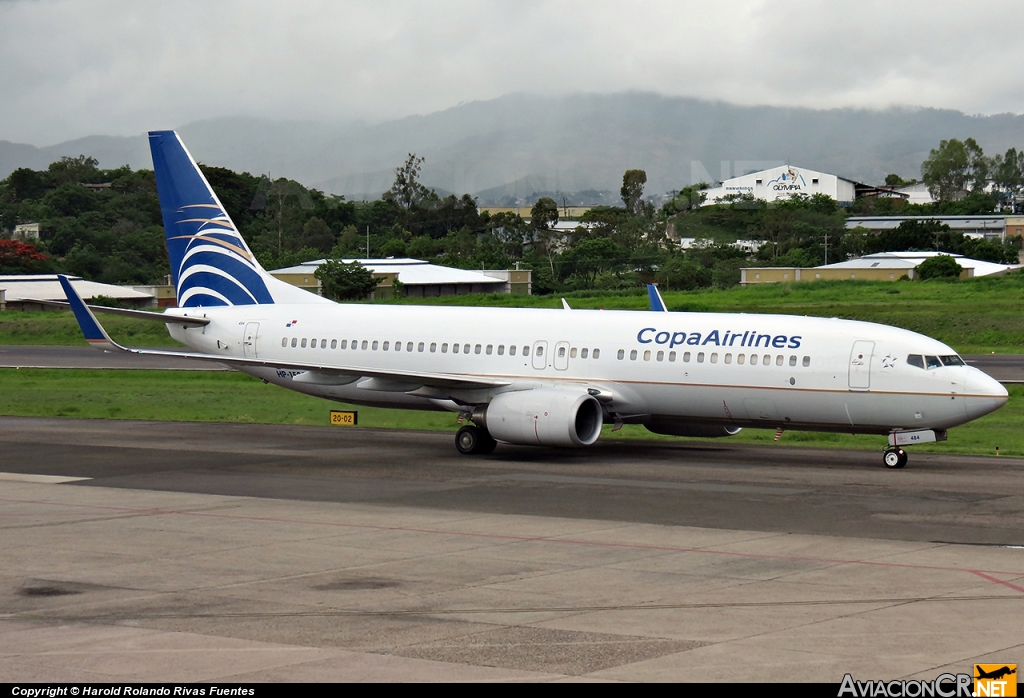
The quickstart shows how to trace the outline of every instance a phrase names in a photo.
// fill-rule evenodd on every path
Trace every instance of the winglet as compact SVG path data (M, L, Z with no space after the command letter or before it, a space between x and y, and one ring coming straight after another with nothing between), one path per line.
M58 275L58 279L65 293L67 299L85 337L91 346L105 350L124 350L124 348L112 341L91 311L74 288L66 275Z
M570 306L564 297L561 300L562 305L564 310L571 310Z
M650 306L651 311L667 312L667 308L655 284L647 284Z

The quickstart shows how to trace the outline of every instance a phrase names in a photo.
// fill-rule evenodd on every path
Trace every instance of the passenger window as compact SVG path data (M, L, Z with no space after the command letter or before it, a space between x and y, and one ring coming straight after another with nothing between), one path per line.
M530 355L530 349L529 345L524 345L522 349L522 356L526 357Z
M430 345L430 352L432 353L436 353L437 345L434 341Z
M384 351L388 351L389 349L390 344L388 341L384 341L382 346L382 350Z
M311 339L311 348L317 348L317 344L318 340L316 338L312 338L314 339Z
M669 354L669 362L674 362L676 361L676 357L677 355L675 351L670 351Z
M580 352L580 356L583 360L584 359L588 358L588 348L582 348Z
M424 342L419 342L417 347L418 351L418 352L422 353L424 350ZM411 351L411 345L409 350Z
M737 357L737 364L742 365L745 363L745 354L739 354Z
M307 344L307 340L308 339L304 338L301 341L301 348L306 348Z
M558 348L558 358L564 358L565 356L565 347L563 346Z
M713 352L710 356L710 363L714 364L717 363L718 358L718 354Z
M509 355L511 356L515 356L517 351L517 345L510 345L509 350Z
M762 361L762 365L769 366L771 362L771 356L767 354L765 356L764 354Z
M650 361L651 357L651 351L647 349L644 353L643 357L644 361Z
M452 351L454 354L458 354L460 350L460 345L457 343L453 343L452 347Z
M501 344L502 345L498 345L497 353L499 356L504 355L505 351L505 345Z
M809 367L811 363L811 360L809 356L804 356L802 360L802 366L805 367Z
M704 352L698 352L697 355L696 359L697 363L703 363L704 361L705 356Z
M474 353L479 355L481 352L482 348L480 344L476 344L474 348Z
M331 349L337 349L338 341L339 340L333 339L331 341Z
M782 366L784 365L785 357L782 355L777 355L776 360L776 365L778 366Z
M375 339L372 343L372 350L374 351L378 350L378 341L376 340Z
M758 355L754 354L752 354L750 358L750 365L757 365L758 363Z
M789 365L794 368L797 364L797 358L794 354L789 357Z
M408 352L412 352L413 350L413 342L407 342L406 347L406 351Z
M341 350L347 349L348 341L346 340L341 340L340 347Z
M326 349L327 347L328 340L326 339L321 339L321 343L320 345L321 349Z
M691 357L691 353L687 351L688 352L684 352L683 357L683 362L690 362Z
M402 343L401 341L397 341L394 345L394 350L398 352L402 351Z
M594 359L598 359L600 356L600 349L596 348L593 350L592 357Z
M294 336L291 340L291 347L294 348L297 346L297 338L294 338Z
M624 357L625 353L623 349L619 349L617 353L617 358L620 360L624 359Z
M931 369L940 368L942 365L937 356L925 356L926 364L926 369Z
M635 361L637 357L637 350L631 350L630 355L630 360L634 360Z
M724 357L724 363L727 364L731 364L732 362L732 354L730 353L726 353Z
M470 343L469 345L468 343L463 345L463 353L465 354L469 354L470 352ZM477 353L479 353L479 345L477 345Z
M441 353L447 353L448 349L448 344L446 343L442 343L441 348Z
M361 345L361 349L363 350L367 350L368 346L368 341L366 340L362 340Z
M577 356L577 348L573 347L570 351L570 358L576 358Z
M288 338L287 337L283 337L282 340L282 347L287 347L288 342Z
M485 351L487 355L492 355L493 345L488 345L487 344L486 349Z
M664 360L664 351L658 351L656 355L656 360L660 362Z
M352 340L351 345L351 349L353 350L357 350L358 348L358 340Z

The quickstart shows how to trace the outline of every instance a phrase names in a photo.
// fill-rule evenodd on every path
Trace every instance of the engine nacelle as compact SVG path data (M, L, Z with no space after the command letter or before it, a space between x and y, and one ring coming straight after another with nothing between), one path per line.
M741 427L705 424L682 421L675 418L665 417L653 417L643 424L646 428L654 433L667 435L693 437L720 437L733 436L741 431Z
M513 444L570 447L591 445L599 438L603 421L603 409L594 397L579 389L539 388L498 394L484 409L474 413L473 418L497 440Z

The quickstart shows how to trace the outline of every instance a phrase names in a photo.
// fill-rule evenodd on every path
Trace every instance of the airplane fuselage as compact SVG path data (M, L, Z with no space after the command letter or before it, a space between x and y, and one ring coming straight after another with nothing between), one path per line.
M496 393L560 386L588 390L602 402L606 421L641 422L657 419L712 425L886 434L895 430L947 429L991 412L1006 402L1006 390L983 372L962 363L953 349L931 338L899 328L857 321L777 315L403 306L322 303L313 305L254 305L169 310L210 318L205 328L169 325L172 337L205 354L308 364L485 377L508 383L500 388L431 391L409 382L363 378L347 381L328 374L261 367L238 367L248 373L287 388L334 400L375 406L464 411L488 402Z

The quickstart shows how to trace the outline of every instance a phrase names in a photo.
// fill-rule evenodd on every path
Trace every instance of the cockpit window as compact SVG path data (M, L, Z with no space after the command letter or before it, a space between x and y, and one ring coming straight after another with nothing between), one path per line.
M925 356L926 364L926 369L941 368L942 364L937 356Z
M908 365L917 367L924 370L924 360L922 355L916 355L912 354L907 356L907 363Z
M957 355L952 355L950 356L944 356L940 357L941 362L946 366L960 366L965 365L962 359Z

